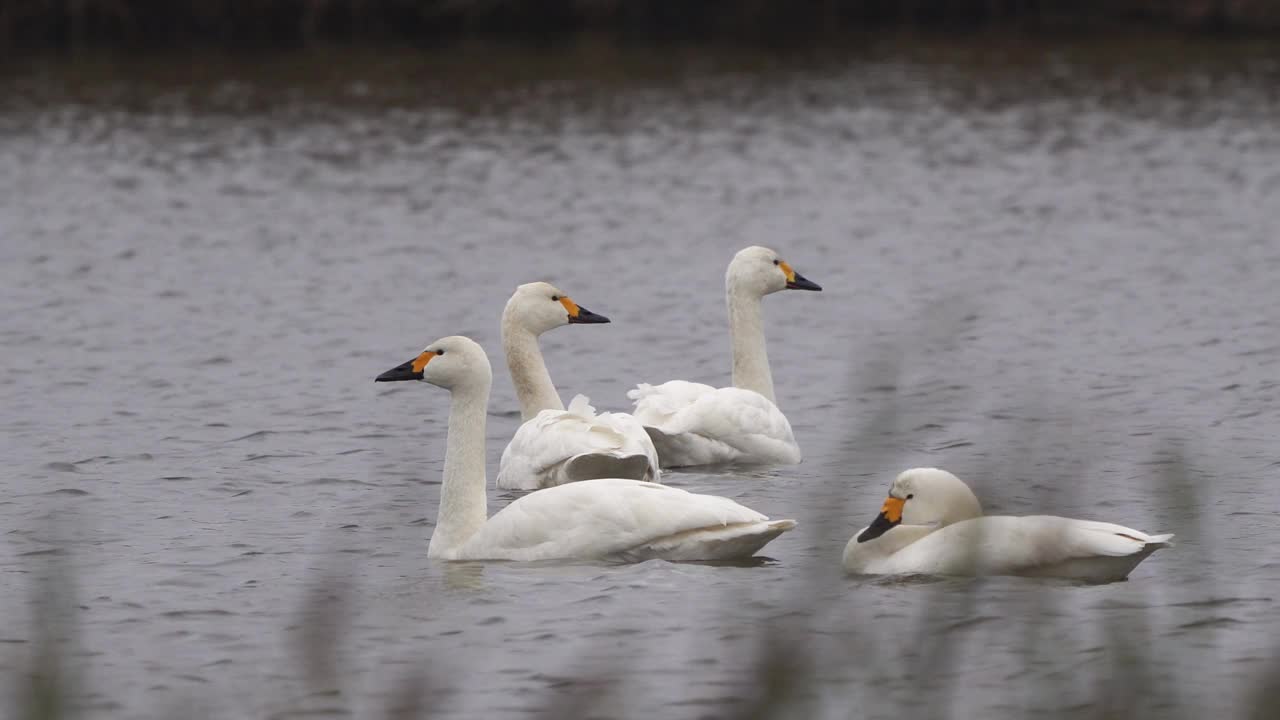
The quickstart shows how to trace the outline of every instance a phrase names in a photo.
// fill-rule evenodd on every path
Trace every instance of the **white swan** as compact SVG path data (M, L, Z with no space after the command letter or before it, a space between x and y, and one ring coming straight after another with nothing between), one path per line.
M984 516L978 500L966 484L947 471L933 468L916 468L902 472L895 480L880 513L871 525L859 531L844 549L843 563L847 572L859 574L1012 575L1066 578L1100 583L1122 580L1146 557L1169 544L1172 534L1153 535L1115 524L1050 516Z
M788 420L776 406L764 335L761 301L763 296L786 289L821 290L819 286L798 274L772 250L754 245L738 252L729 265L725 281L732 347L732 387L720 388L684 381L670 381L657 386L641 384L627 394L635 403L635 415L652 437L663 467L680 467L726 463L753 464L796 464L802 459Z
M492 379L488 358L478 344L466 337L452 336L430 343L417 357L376 377L377 382L422 380L450 390L452 396L439 509L427 557L448 560L495 560L604 559L635 562L655 558L682 561L746 558L796 523L792 520L774 520L725 498L691 493L664 485L627 479L591 479L540 490L522 496L488 519L486 510L485 445L486 408Z
M660 476L658 455L653 443L638 420L626 413L596 413L586 396L576 395L566 411L552 382L538 344L538 335L553 328L576 323L606 323L610 320L577 305L564 292L545 282L536 282L519 286L510 298L503 312L501 331L506 360L521 407L523 422L502 454L497 480L498 488L529 490L593 478L619 477L658 482Z

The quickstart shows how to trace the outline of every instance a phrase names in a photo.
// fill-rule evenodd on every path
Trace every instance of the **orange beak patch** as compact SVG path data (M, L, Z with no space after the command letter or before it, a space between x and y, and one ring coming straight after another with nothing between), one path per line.
M580 307L572 300L568 296L563 296L558 300L567 310L570 318L577 318L580 313Z
M795 282L796 274L794 270L784 261L779 262L778 266L783 272L788 283L792 283Z
M892 523L899 523L901 520L905 500L890 496L885 501L880 512Z
M425 351L412 361L412 371L416 373L421 373L432 358L436 357L436 353L431 351Z

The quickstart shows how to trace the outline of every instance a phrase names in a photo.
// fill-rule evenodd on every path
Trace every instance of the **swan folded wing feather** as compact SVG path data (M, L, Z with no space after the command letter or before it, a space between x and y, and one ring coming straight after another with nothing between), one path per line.
M521 497L497 513L461 549L460 558L478 557L527 561L531 560L573 558L608 558L673 534L701 528L767 521L767 517L726 498L715 496L692 494L680 489L639 481L620 479L597 479L568 484L546 489Z
M717 388L704 384L678 380L674 380L655 386L643 382L627 393L627 397L635 401L634 416L644 425L662 428L671 417L696 402L698 398L708 393L714 392Z
M1149 544L1166 542L1169 536L1153 536L1119 525L1051 516L985 516L946 526L903 548L880 563L877 572L892 573L959 574L1018 574L1073 560L1101 557L1122 557L1142 552Z
M1078 520L1048 516L1031 516L1045 521L1054 520L1063 522L1065 526L1061 532L1069 559L1094 556L1110 556L1114 557L1127 556L1140 552L1150 544L1165 544L1173 535L1153 536L1138 530L1116 524L1097 521Z
M567 410L544 410L520 426L502 454L497 482L502 489L535 489L546 484L548 475L565 462L583 454L605 454L617 457L644 455L648 460L654 481L658 479L658 456L652 441L637 419L622 413L596 413L585 395L576 395Z
M737 448L715 439L693 433L667 434L657 428L645 427L657 450L663 467L684 467L727 463L731 463L741 458L742 454Z
M788 420L772 401L753 391L734 387L718 388L682 381L671 381L658 387L642 386L629 395L637 400L636 418L669 437L661 456L664 464L675 466L750 461L799 462L800 454Z
M724 439L734 445L733 438L762 437L777 440L794 440L789 422L776 405L763 396L753 391L730 387L718 389L699 398L680 418L686 428L682 430Z

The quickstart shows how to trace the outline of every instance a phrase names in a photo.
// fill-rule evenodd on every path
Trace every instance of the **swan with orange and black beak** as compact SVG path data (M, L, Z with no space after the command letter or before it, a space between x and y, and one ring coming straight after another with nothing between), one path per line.
M985 516L978 499L965 483L951 473L937 468L914 468L898 474L874 522L854 535L844 548L843 565L850 574L1013 575L1066 578L1092 582L1109 582L1125 578L1141 561L1157 550L1170 544L1171 534L1152 535L1117 524L1044 515L1024 516Z
M593 478L607 477L657 481L659 476L658 457L654 444L638 421L625 413L596 413L585 395L574 396L566 409L550 375L539 344L540 335L565 325L609 323L608 319L581 306L561 289L545 281L518 285L505 306L501 322L501 333L506 362L519 403L523 422L502 454L497 480L498 488L528 490ZM592 331L573 338L584 344L605 334ZM588 362L597 353L588 349L584 354Z

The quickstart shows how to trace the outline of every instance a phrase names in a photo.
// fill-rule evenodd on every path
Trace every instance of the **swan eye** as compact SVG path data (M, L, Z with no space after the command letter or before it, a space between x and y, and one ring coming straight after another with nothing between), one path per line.
M912 499L914 496L914 494L913 493L909 493L906 498L908 500Z
M780 262L782 262L778 259L774 259L772 263L776 266L780 265Z
M554 295L550 298L554 301L558 301L557 302L560 300L560 296L556 295Z
M435 351L435 352L437 356L441 356L445 354L445 350L444 349L440 349Z

